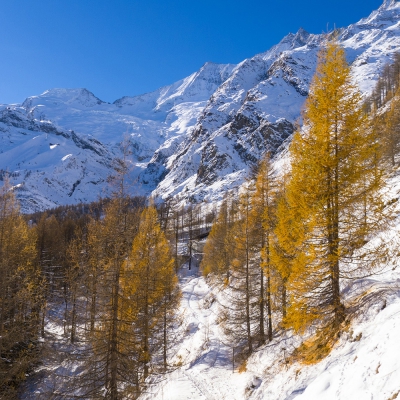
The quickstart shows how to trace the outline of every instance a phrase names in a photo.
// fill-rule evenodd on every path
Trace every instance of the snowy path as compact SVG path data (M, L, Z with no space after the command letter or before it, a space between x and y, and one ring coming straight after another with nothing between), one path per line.
M183 361L182 368L172 373L149 394L142 396L143 400L224 400L238 400L244 398L243 388L244 384L243 379L248 380L247 374L232 373L232 362L231 355L232 349L221 341L221 334L215 310L216 304L207 305L207 297L210 293L210 289L203 277L199 276L198 267L190 271L184 267L181 272L180 276L182 295L182 308L185 317L186 335L180 346L179 353Z

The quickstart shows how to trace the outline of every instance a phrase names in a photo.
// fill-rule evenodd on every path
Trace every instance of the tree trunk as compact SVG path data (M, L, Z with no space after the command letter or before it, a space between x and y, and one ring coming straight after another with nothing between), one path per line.
M167 308L165 303L164 306L164 310L163 337L163 356L164 372L168 371L167 370Z
M75 287L72 296L72 306L71 325L71 332L70 339L71 343L74 343L75 341L76 329L76 321L77 317L76 306L76 289Z
M113 283L112 300L111 330L110 345L110 400L118 400L118 320L119 298L119 284L120 268L118 264Z
M250 261L249 248L250 244L249 242L249 238L248 225L246 231L246 243L245 241L246 249L246 323L247 333L248 349L251 354L253 350L252 345L251 326L250 303ZM247 219L246 224L248 224L249 220L247 214L246 219Z

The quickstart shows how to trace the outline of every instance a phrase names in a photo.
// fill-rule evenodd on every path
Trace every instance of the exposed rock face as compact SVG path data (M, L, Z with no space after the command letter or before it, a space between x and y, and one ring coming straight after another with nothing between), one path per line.
M241 184L252 166L267 152L276 154L282 142L291 136L301 113L317 63L317 54L327 38L323 35L313 35L301 29L295 34L289 34L267 52L256 55L236 65L205 64L199 71L171 85L140 96L122 98L111 104L102 101L86 89L53 89L27 99L20 105L0 106L0 171L8 170L20 197L25 211L67 203L92 200L107 193L107 176L113 173L112 159L121 155L120 143L124 140L129 144L132 168L131 176L132 194L151 194L162 198L177 196L184 200L198 201L219 199L227 189ZM339 31L338 41L346 50L355 80L364 94L371 91L383 67L400 47L400 3L394 0L385 0L380 8L359 22Z
M317 64L317 54L327 39L325 35L312 35L301 29L295 34L289 34L278 44L265 53L259 54L239 64L228 78L209 99L193 130L179 147L176 154L168 161L168 172L155 191L157 195L164 197L177 194L184 197L188 194L197 200L220 198L227 187L241 184L248 173L250 166L258 161L266 152L275 153L283 141L293 133L296 121L300 121L301 111ZM340 31L338 41L346 50L354 78L364 93L370 93L383 66L400 47L400 30L397 25L400 18L400 3L393 0L386 0L381 7L367 18Z

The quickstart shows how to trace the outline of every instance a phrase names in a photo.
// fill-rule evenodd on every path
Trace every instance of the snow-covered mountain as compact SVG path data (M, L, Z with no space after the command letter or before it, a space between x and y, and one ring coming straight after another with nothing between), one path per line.
M294 124L300 115L317 62L317 54L326 39L326 35L312 35L301 29L295 34L289 34L278 44L266 52L244 61L237 66L231 75L218 89L210 99L200 116L192 134L186 137L176 153L167 162L168 173L154 192L163 197L169 194L179 194L186 197L188 192L195 200L220 198L225 189L242 182L248 173L249 165L257 161L267 150L274 154L283 141L294 132ZM363 93L367 94L371 92L384 65L391 60L393 53L400 50L400 3L394 0L386 0L379 9L366 18L355 24L340 30L338 41L345 49L352 68L353 76Z
M132 97L124 97L111 104L102 101L86 89L53 89L27 99L21 104L0 106L0 170L9 172L13 185L17 187L24 211L46 208L50 206L93 200L107 191L107 176L113 173L113 159L121 156L121 141L128 140L130 147L132 194L151 194L164 198L175 195L184 200L211 200L220 198L226 189L240 185L248 174L250 167L267 151L276 153L283 141L294 132L294 124L299 117L316 65L318 52L326 39L326 35L313 35L301 29L295 34L290 34L269 50L235 65L206 64L198 71L186 78L148 94ZM366 95L371 91L383 67L400 48L400 3L394 0L385 0L381 7L366 18L340 31L338 40L346 50L355 80Z
M8 173L21 201L22 209L27 212L63 204L91 201L107 194L108 186L107 177L114 173L115 159L121 156L121 141L128 141L131 155L128 159L131 163L130 180L133 194L146 195L154 189L165 171L164 160L173 154L181 140L195 124L208 99L230 74L234 66L206 63L199 71L171 85L141 96L122 98L111 104L102 101L86 89L53 89L27 99L20 105L0 105L0 178Z

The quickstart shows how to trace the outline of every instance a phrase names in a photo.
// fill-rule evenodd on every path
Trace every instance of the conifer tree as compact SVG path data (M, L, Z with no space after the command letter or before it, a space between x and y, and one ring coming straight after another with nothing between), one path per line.
M41 283L40 272L38 266L36 252L36 238L35 231L28 226L24 219L20 214L18 205L12 190L6 181L4 186L0 190L0 397L12 399L16 394L16 389L19 382L25 379L25 374L31 364L35 354L34 350L39 331L40 320L39 314L44 297L40 293Z
M85 285L87 289L88 295L89 323L89 331L94 332L96 316L98 311L99 293L101 290L100 285L102 276L105 270L105 260L103 256L104 246L104 238L102 234L102 224L99 219L91 218L87 227L87 234L85 243L86 247L86 264Z
M104 272L102 276L103 308L102 312L103 318L99 331L106 336L107 348L106 369L108 373L106 379L106 386L110 399L118 400L121 396L119 388L121 382L126 382L128 377L135 371L136 364L134 360L134 343L129 336L129 327L134 321L134 314L121 316L123 297L121 283L121 275L132 238L131 233L132 229L137 229L137 223L132 223L132 215L125 209L126 205L125 198L115 198L107 208L103 227L103 242L104 250L103 254Z
M299 213L299 207L291 207L289 203L288 192L288 187L289 177L286 172L279 180L279 184L280 188L276 198L276 207L275 212L276 222L274 226L270 256L274 269L273 279L271 292L273 292L278 298L275 303L282 316L283 327L285 326L287 313L288 299L288 285L290 281L296 281L293 274L292 280L291 276L296 270L297 263L305 266L307 253L302 251L305 241L305 230L306 224Z
M377 126L376 129L383 128L379 130L382 132L383 131L384 144L385 152L387 156L391 162L394 167L396 163L395 157L400 151L400 90L397 90L394 97L391 101L389 110L388 110L383 118L376 118L374 122Z
M289 285L291 290L288 317L293 327L300 329L317 320L326 326L337 328L344 318L345 312L340 291L340 278L361 274L364 268L371 270L379 259L379 254L366 254L357 250L369 240L379 229L379 223L382 219L383 202L379 190L383 185L383 175L377 164L380 149L373 131L367 125L367 118L361 107L361 96L351 81L350 71L346 62L344 50L331 41L320 54L316 73L313 79L303 115L304 129L295 134L291 147L291 179L288 186L288 201L290 208L295 210L294 215L301 220L301 246L292 267Z
M224 299L221 305L221 318L225 332L235 344L242 348L242 353L251 354L258 338L260 338L260 309L259 305L260 287L260 264L255 262L258 248L255 233L255 226L251 217L251 194L249 190L240 196L237 207L235 219L230 228L232 252L229 271L230 275L227 281L227 286L224 291Z
M271 258L271 253L273 230L276 223L275 211L276 205L277 182L270 160L270 156L268 153L260 163L255 183L255 189L251 200L252 206L251 215L257 249L257 252L260 256L258 261L260 290L259 297L259 324L260 338L261 342L265 342L265 329L264 325L265 317L265 308L267 312L268 328L268 340L272 341L272 281L274 273L274 267Z
M205 276L212 274L217 281L218 282L228 282L233 254L234 245L232 233L232 227L233 225L232 216L229 209L228 199L224 199L222 203L216 219L215 219L203 250L204 254L201 265L202 271Z
M83 268L87 270L86 283L89 317L87 337L92 353L87 357L88 369L86 373L79 377L75 386L80 386L85 396L97 396L103 393L110 399L137 398L146 386L146 378L153 373L162 373L168 370L168 359L173 340L170 334L171 327L175 324L180 297L175 270L175 262L170 252L169 244L157 220L157 211L153 206L142 211L125 209L125 202L120 199L113 199L106 208L103 219L90 221L84 250L74 241L70 247L71 267L78 266L72 269L73 279ZM85 268L79 266L79 254L84 254Z
M141 214L139 231L133 242L129 259L124 269L124 298L134 297L137 314L135 324L135 330L140 350L139 362L143 373L143 381L150 374L152 366L157 361L156 356L162 348L162 361L163 369L167 370L168 333L169 317L173 318L179 298L179 293L177 289L177 278L175 274L175 263L170 251L169 244L157 220L157 210L152 206L145 209Z
M90 354L86 355L87 368L85 373L78 377L73 387L80 387L83 394L88 397L98 396L103 392L107 398L115 400L123 398L136 398L139 388L138 376L137 347L132 329L136 316L133 312L126 313L123 304L128 300L124 298L123 283L122 278L124 267L134 235L137 234L139 213L137 209L131 210L129 206L129 198L122 194L114 197L105 208L103 218L98 220L92 220L89 224L85 249L79 250L79 246L72 246L71 254L82 253L85 266L78 269L86 271L85 279L88 303L88 331L85 338L90 346ZM130 303L135 304L133 298ZM75 260L72 265L77 264Z
M65 272L65 281L67 285L71 304L69 312L70 316L67 320L70 324L70 339L71 343L75 343L76 337L77 323L79 311L78 302L79 290L82 286L83 282L81 282L84 274L84 264L86 264L86 257L83 256L85 243L84 242L83 233L79 232L76 236L69 244L67 249L66 249L68 261Z

